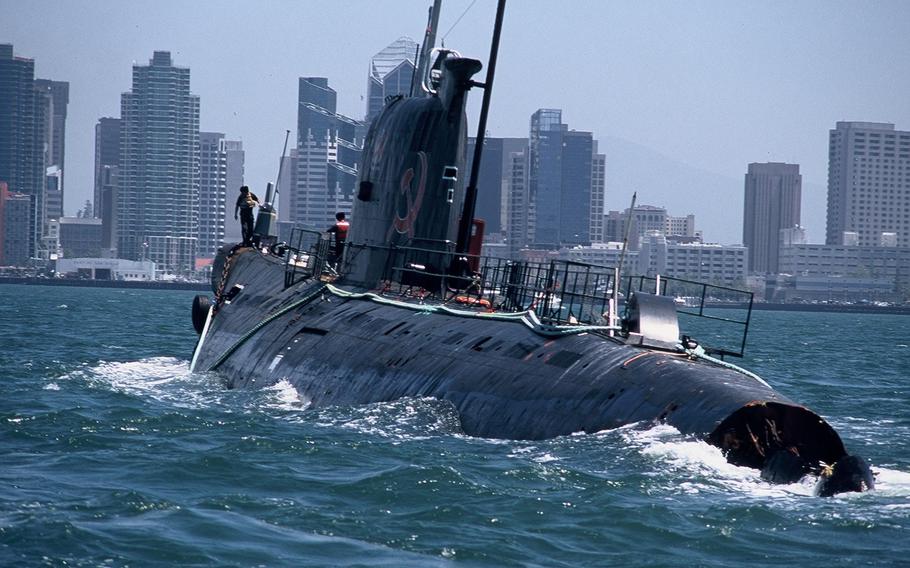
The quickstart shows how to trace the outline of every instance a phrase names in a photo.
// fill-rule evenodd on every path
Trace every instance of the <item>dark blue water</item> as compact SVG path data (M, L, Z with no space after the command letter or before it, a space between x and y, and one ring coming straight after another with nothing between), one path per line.
M265 391L227 391L218 377L187 372L195 338L188 309L194 293L0 285L0 496L0 566L432 566L458 564L472 566L909 565L910 552L910 316L756 312L745 362L782 392L822 413L839 430L849 449L868 458L877 474L878 490L828 499L812 498L812 483L769 486L754 471L727 465L718 450L666 427L630 428L532 443L469 438L461 434L452 409L433 401L413 400L364 407L307 410L286 384Z

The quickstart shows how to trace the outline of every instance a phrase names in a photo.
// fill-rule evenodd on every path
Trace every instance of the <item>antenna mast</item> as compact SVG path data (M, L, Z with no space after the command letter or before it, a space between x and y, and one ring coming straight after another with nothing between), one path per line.
M422 85L424 76L427 72L431 63L429 59L432 51L435 45L439 16L441 9L441 0L434 0L434 4L429 10L428 23L424 38L422 47L419 48L419 60L414 74Z
M469 248L477 195L477 182L483 147L487 120L494 77L506 0L499 0L498 3L487 73L486 82L481 85L476 83L473 85L482 87L484 91L477 135L475 141L474 153L470 178L466 191L464 205L456 245L456 253L461 254L466 253Z

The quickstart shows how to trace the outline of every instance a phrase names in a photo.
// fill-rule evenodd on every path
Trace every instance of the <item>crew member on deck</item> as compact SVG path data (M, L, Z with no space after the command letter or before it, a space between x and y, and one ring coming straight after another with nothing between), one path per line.
M238 210L239 212L244 247L252 245L252 239L254 227L254 223L253 210L255 206L260 204L256 195L251 192L248 187L244 185L240 189L240 194L237 199L235 207L235 221L238 217Z
M336 221L326 232L334 234L333 246L328 258L329 264L334 265L342 258L343 250L346 239L350 226L349 222L345 219L346 216L344 212L338 212L335 217Z

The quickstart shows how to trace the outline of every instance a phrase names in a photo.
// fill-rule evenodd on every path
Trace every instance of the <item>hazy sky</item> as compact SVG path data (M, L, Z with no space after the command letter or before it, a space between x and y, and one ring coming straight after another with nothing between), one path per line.
M753 2L703 1L590 2L510 0L507 10L488 130L492 136L527 136L530 115L540 107L560 107L570 128L594 131L595 138L628 140L698 170L730 178L729 195L718 195L666 181L666 185L639 196L639 202L660 205L671 192L686 191L693 203L690 212L671 209L670 214L696 213L698 225L720 226L720 219L706 219L701 203L742 203L743 178L748 162L782 161L800 164L804 182L823 188L804 197L803 220L814 237L824 233L823 189L827 179L827 132L840 120L888 122L910 131L910 0ZM274 180L286 128L295 134L298 76L326 76L339 94L339 112L361 119L370 57L400 36L422 39L429 0L363 1L269 1L227 2L158 0L145 2L0 0L0 43L14 43L14 54L35 59L37 77L70 82L66 151L66 213L72 215L92 193L94 126L99 117L120 115L120 94L131 89L131 64L147 64L154 50L171 50L175 64L191 68L191 91L201 97L201 129L222 132L245 143L247 183L255 190ZM495 1L478 0L446 37L446 45L487 62ZM611 155L607 155L607 209L626 208L634 187L610 183ZM723 230L707 238L727 242L741 241L742 210L728 210ZM439 29L444 35L472 2L453 0L444 3ZM480 93L476 92L470 110L473 136Z

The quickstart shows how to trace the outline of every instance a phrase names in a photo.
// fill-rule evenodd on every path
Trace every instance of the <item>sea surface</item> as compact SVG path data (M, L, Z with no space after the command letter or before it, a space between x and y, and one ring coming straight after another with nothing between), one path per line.
M783 393L821 413L839 431L849 450L869 459L878 478L875 492L816 498L811 480L789 485L764 484L756 471L728 465L717 449L665 426L640 425L537 442L492 440L464 436L452 408L432 400L408 400L369 406L307 409L287 383L266 390L227 390L219 376L188 372L196 336L190 321L191 292L2 285L0 293L0 566L705 566L909 566L910 555L910 316L787 312L754 312L744 364Z

